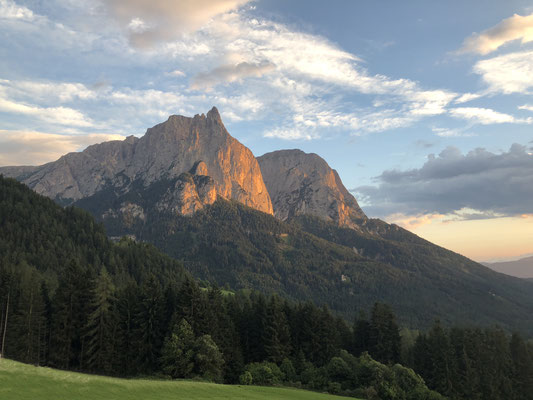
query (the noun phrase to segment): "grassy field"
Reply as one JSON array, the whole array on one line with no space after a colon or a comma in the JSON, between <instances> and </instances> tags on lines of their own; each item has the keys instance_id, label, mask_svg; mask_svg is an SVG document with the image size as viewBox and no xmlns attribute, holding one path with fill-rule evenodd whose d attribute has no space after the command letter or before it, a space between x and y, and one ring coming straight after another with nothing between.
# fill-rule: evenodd
<instances>
[{"instance_id":1,"label":"grassy field","mask_svg":"<svg viewBox=\"0 0 533 400\"><path fill-rule=\"evenodd\" d=\"M28 365L9 360L3 359L0 362L0 399L5 400L126 400L134 399L151 400L164 400L243 399L264 400L279 399L296 400L300 399L313 400L324 400L345 399L347 398L294 389L252 386L220 385L208 383L187 381L168 381L137 379L122 379L82 374Z\"/></svg>"}]
</instances>

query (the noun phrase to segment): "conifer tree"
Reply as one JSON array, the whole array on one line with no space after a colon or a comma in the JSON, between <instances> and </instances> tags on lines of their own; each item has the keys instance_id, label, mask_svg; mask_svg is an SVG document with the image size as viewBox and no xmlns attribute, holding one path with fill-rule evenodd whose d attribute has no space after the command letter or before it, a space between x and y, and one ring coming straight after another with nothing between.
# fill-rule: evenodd
<instances>
[{"instance_id":1,"label":"conifer tree","mask_svg":"<svg viewBox=\"0 0 533 400\"><path fill-rule=\"evenodd\" d=\"M150 275L142 287L136 315L137 355L137 361L142 372L153 372L157 368L160 356L161 348L164 336L164 327L162 326L163 314L163 298L160 284L154 275Z\"/></svg>"},{"instance_id":2,"label":"conifer tree","mask_svg":"<svg viewBox=\"0 0 533 400\"><path fill-rule=\"evenodd\" d=\"M116 336L116 316L114 308L115 304L115 287L105 267L103 266L95 283L90 304L91 308L86 327L86 364L89 369L110 373L114 355L114 348Z\"/></svg>"},{"instance_id":3,"label":"conifer tree","mask_svg":"<svg viewBox=\"0 0 533 400\"><path fill-rule=\"evenodd\" d=\"M264 334L264 346L266 358L269 361L279 364L290 355L291 349L291 340L289 327L286 316L281 307L281 302L276 296L272 296L268 304Z\"/></svg>"},{"instance_id":4,"label":"conifer tree","mask_svg":"<svg viewBox=\"0 0 533 400\"><path fill-rule=\"evenodd\" d=\"M383 363L398 363L400 360L401 338L399 332L399 328L396 322L395 317L390 306L380 303L375 303L371 313L369 339L370 343L370 353L375 359Z\"/></svg>"}]
</instances>

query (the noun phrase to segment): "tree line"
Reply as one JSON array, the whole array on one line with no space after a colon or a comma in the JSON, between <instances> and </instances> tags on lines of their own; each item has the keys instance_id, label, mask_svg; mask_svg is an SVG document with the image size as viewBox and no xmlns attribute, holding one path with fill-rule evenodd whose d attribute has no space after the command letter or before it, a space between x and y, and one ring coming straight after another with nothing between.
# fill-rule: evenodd
<instances>
[{"instance_id":1,"label":"tree line","mask_svg":"<svg viewBox=\"0 0 533 400\"><path fill-rule=\"evenodd\" d=\"M173 378L198 378L219 382L249 384L285 384L371 399L440 399L442 394L454 399L531 399L533 394L533 346L516 333L510 336L498 328L444 328L438 322L427 332L400 330L392 309L386 304L376 303L366 316L362 313L351 325L325 307L318 307L311 302L299 303L246 290L234 293L209 286L202 287L186 272L181 264L160 253L152 246L123 239L116 244L108 240L103 229L86 212L73 208L63 209L14 181L0 178L0 348L4 356L37 365L120 376L155 376Z\"/></svg>"}]
</instances>

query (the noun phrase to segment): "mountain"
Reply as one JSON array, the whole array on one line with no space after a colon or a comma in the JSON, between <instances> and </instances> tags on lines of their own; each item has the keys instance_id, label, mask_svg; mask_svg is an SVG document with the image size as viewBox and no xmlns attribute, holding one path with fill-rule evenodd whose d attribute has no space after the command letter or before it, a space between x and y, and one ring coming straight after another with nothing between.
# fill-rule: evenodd
<instances>
[{"instance_id":1,"label":"mountain","mask_svg":"<svg viewBox=\"0 0 533 400\"><path fill-rule=\"evenodd\" d=\"M436 317L447 323L492 325L498 324L507 329L533 333L533 285L527 281L499 274L462 256L430 243L399 227L379 220L367 218L334 171L319 156L292 150L269 153L257 159L225 130L217 110L213 108L208 114L193 117L171 116L167 121L148 130L145 136L91 146L81 153L71 153L52 163L37 167L8 167L0 169L0 173L16 177L35 190L61 203L78 206L88 211L104 224L108 235L114 237L129 235L140 241L151 243L182 263L195 277L237 289L252 288L268 293L275 292L292 299L326 304L349 319L379 300L392 304L402 324L413 327L429 327Z\"/></svg>"},{"instance_id":2,"label":"mountain","mask_svg":"<svg viewBox=\"0 0 533 400\"><path fill-rule=\"evenodd\" d=\"M181 263L167 256L148 243L138 243L125 239L118 243L109 240L102 225L97 223L89 213L76 207L60 207L50 199L36 194L17 181L0 176L0 271L9 272L13 267L20 273L30 275L32 270L38 270L53 286L72 262L89 274L97 273L103 265L121 283L127 282L131 279L141 282L152 273L163 282L171 280L181 281L190 276ZM6 282L0 279L0 289L5 288Z\"/></svg>"},{"instance_id":3,"label":"mountain","mask_svg":"<svg viewBox=\"0 0 533 400\"><path fill-rule=\"evenodd\" d=\"M521 278L527 278L529 279L533 278L533 256L528 257L513 261L504 262L486 263L481 263L484 265L495 271L505 274Z\"/></svg>"},{"instance_id":4,"label":"mountain","mask_svg":"<svg viewBox=\"0 0 533 400\"><path fill-rule=\"evenodd\" d=\"M329 167L325 160L315 154L307 154L300 150L282 150L268 153L258 158L264 180L272 200L275 216L283 221L296 216L306 214L318 216L342 226L359 229L357 221L366 217L353 196L346 190L337 172Z\"/></svg>"},{"instance_id":5,"label":"mountain","mask_svg":"<svg viewBox=\"0 0 533 400\"><path fill-rule=\"evenodd\" d=\"M190 214L208 204L212 204L218 196L238 201L246 205L267 213L273 213L270 197L263 181L259 165L250 150L229 135L222 122L217 109L213 108L205 115L197 115L192 118L180 116L172 116L165 122L150 128L142 138L130 137L122 141L113 141L91 146L82 152L68 154L55 161L39 167L14 167L0 168L0 173L20 180L38 193L51 198L64 205L72 204L79 200L93 196L103 191L114 192L117 197L149 186L162 180L172 181L173 186L168 186L152 204L157 208L170 208L181 214ZM136 203L129 201L107 210L110 215L118 214L127 218L143 218L145 210Z\"/></svg>"}]
</instances>

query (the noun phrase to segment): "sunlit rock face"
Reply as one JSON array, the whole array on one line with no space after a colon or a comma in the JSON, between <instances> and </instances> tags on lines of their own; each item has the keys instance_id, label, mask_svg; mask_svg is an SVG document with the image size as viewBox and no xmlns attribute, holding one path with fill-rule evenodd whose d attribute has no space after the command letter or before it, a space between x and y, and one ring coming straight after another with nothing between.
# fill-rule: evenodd
<instances>
[{"instance_id":1,"label":"sunlit rock face","mask_svg":"<svg viewBox=\"0 0 533 400\"><path fill-rule=\"evenodd\" d=\"M69 204L95 195L100 191L112 188L119 194L127 193L135 183L137 191L139 183L146 188L160 181L173 181L173 186L168 188L155 205L159 209L167 207L178 213L187 215L215 201L217 196L236 201L269 214L273 213L271 201L262 177L260 167L252 152L229 134L223 124L217 109L213 108L207 114L197 115L192 118L173 115L165 122L148 129L141 139L131 136L122 141L112 141L94 145L81 152L67 154L58 160L39 167L26 168L20 167L8 167L0 169L0 173L17 178L39 193L54 199L63 204ZM130 204L125 210L134 210ZM137 209L136 214L141 215Z\"/></svg>"},{"instance_id":2,"label":"sunlit rock face","mask_svg":"<svg viewBox=\"0 0 533 400\"><path fill-rule=\"evenodd\" d=\"M340 226L344 226L359 229L356 220L367 219L355 199L346 189L342 183L336 171L329 167L325 160L315 154L309 154L299 150L282 150L268 153L258 158L264 180L272 200L275 216L283 220L299 215L306 214L314 215L334 222Z\"/></svg>"}]
</instances>

